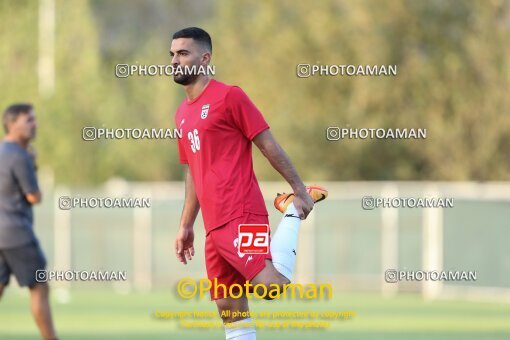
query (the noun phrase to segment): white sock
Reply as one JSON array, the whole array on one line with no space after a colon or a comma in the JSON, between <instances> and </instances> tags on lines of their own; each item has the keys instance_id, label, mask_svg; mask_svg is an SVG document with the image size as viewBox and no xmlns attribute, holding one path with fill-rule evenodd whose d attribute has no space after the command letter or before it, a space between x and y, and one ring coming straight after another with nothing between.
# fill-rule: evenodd
<instances>
[{"instance_id":1,"label":"white sock","mask_svg":"<svg viewBox=\"0 0 510 340\"><path fill-rule=\"evenodd\" d=\"M298 233L301 222L296 208L292 202L287 208L281 221L274 235L271 240L270 249L272 257L272 261L275 268L283 275L291 281L292 281L296 257L296 250L298 237Z\"/></svg>"},{"instance_id":2,"label":"white sock","mask_svg":"<svg viewBox=\"0 0 510 340\"><path fill-rule=\"evenodd\" d=\"M251 318L246 318L248 319L243 319L229 324L229 327L225 327L226 340L256 340L256 330L254 326ZM248 323L247 327L239 327L244 323Z\"/></svg>"}]
</instances>

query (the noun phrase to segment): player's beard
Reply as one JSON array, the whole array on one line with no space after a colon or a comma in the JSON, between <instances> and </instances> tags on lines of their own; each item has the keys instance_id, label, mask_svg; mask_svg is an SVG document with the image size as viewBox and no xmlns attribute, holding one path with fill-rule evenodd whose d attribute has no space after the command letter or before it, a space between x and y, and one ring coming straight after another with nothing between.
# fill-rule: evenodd
<instances>
[{"instance_id":1,"label":"player's beard","mask_svg":"<svg viewBox=\"0 0 510 340\"><path fill-rule=\"evenodd\" d=\"M181 85L188 85L194 83L198 76L199 75L182 74L178 74L180 75L175 75L173 76L174 82L175 82Z\"/></svg>"},{"instance_id":2,"label":"player's beard","mask_svg":"<svg viewBox=\"0 0 510 340\"><path fill-rule=\"evenodd\" d=\"M196 67L197 69L201 66L199 65L179 65L175 67L174 68L174 74L173 76L174 82L184 86L189 85L195 82L198 77L198 75L190 73L188 70L193 68ZM176 71L177 68L180 71Z\"/></svg>"}]
</instances>

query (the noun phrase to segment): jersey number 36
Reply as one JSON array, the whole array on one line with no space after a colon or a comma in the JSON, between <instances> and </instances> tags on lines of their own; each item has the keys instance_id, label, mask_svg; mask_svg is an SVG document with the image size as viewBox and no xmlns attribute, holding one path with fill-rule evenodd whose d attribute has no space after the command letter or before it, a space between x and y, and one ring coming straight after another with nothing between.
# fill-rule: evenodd
<instances>
[{"instance_id":1,"label":"jersey number 36","mask_svg":"<svg viewBox=\"0 0 510 340\"><path fill-rule=\"evenodd\" d=\"M198 130L196 129L192 130L194 131L189 131L188 134L188 139L190 140L191 144L191 148L193 152L194 153L195 153L200 150L200 140L198 134Z\"/></svg>"}]
</instances>

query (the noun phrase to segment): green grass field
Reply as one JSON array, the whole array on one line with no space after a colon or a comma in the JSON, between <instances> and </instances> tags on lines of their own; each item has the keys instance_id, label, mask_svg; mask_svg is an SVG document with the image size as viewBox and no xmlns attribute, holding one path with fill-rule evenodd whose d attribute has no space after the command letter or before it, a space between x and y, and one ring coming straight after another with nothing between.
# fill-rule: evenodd
<instances>
[{"instance_id":1,"label":"green grass field","mask_svg":"<svg viewBox=\"0 0 510 340\"><path fill-rule=\"evenodd\" d=\"M417 295L402 295L388 300L376 294L336 294L332 300L319 302L305 301L251 301L251 310L258 313L277 311L353 311L357 314L353 319L331 321L329 329L257 329L257 339L307 339L320 337L321 340L334 339L510 339L510 304L446 301L425 302ZM224 329L189 330L181 328L177 321L153 317L153 312L200 311L216 312L215 304L207 300L179 300L171 290L148 293L119 294L108 290L75 290L71 291L71 299L67 304L59 303L53 294L52 301L56 325L61 339L224 339ZM0 303L0 339L38 339L38 333L29 311L28 292L8 289ZM201 321L219 321L217 317Z\"/></svg>"}]
</instances>

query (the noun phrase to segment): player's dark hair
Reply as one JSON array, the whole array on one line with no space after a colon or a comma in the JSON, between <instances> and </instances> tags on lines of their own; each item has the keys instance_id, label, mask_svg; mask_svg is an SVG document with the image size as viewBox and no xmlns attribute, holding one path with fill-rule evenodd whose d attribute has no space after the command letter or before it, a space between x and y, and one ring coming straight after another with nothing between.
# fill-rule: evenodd
<instances>
[{"instance_id":1,"label":"player's dark hair","mask_svg":"<svg viewBox=\"0 0 510 340\"><path fill-rule=\"evenodd\" d=\"M33 105L26 103L18 103L16 104L11 105L4 111L3 116L3 125L5 133L8 133L8 123L10 123L16 121L20 114L27 114L33 109Z\"/></svg>"},{"instance_id":2,"label":"player's dark hair","mask_svg":"<svg viewBox=\"0 0 510 340\"><path fill-rule=\"evenodd\" d=\"M180 30L174 33L172 39L187 38L191 38L207 49L208 51L212 53L212 41L210 35L204 30L200 28L196 27L189 27Z\"/></svg>"}]
</instances>

